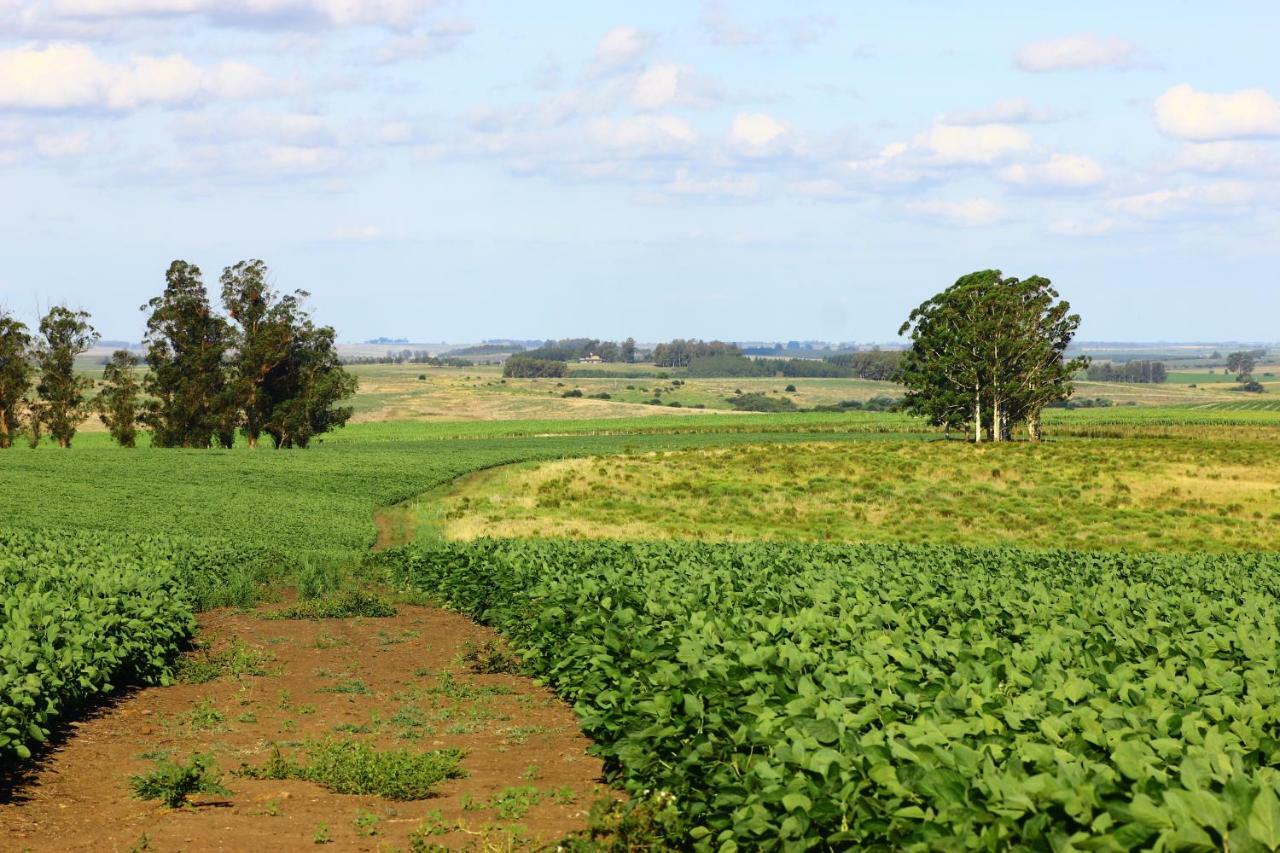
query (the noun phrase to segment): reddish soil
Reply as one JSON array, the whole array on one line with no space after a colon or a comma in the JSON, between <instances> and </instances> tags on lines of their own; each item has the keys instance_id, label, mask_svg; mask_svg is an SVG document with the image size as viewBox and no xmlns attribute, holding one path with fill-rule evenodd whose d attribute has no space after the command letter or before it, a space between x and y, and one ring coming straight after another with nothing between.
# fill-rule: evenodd
<instances>
[{"instance_id":1,"label":"reddish soil","mask_svg":"<svg viewBox=\"0 0 1280 853\"><path fill-rule=\"evenodd\" d=\"M400 605L397 617L336 620L265 620L254 614L219 610L202 616L200 637L215 653L238 640L260 657L260 675L224 673L210 682L137 690L71 727L22 780L0 790L0 850L227 851L324 850L327 837L333 850L409 850L410 834L419 830L425 841L446 846L497 849L551 842L584 825L589 805L609 792L599 784L601 768L569 707L529 679L513 675L475 675L459 660L465 643L494 639L494 634L461 616L432 608ZM277 744L288 754L308 739L328 737L363 739L379 748L463 748L465 778L442 782L431 799L399 803L372 796L338 795L310 782L253 780L232 775L239 767L262 765ZM156 756L166 752L180 762L194 753L213 753L231 796L194 795L191 807L176 810L130 797L130 776L154 769Z\"/></svg>"}]
</instances>

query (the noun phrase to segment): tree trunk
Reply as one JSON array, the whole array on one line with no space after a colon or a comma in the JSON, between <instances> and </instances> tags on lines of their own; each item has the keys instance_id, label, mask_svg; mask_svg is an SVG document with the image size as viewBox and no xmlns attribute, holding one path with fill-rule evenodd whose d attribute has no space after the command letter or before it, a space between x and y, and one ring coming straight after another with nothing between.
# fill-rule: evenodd
<instances>
[{"instance_id":1,"label":"tree trunk","mask_svg":"<svg viewBox=\"0 0 1280 853\"><path fill-rule=\"evenodd\" d=\"M1042 437L1040 419L1040 414L1037 410L1029 415L1027 424L1028 428L1029 437L1032 442L1040 442Z\"/></svg>"},{"instance_id":2,"label":"tree trunk","mask_svg":"<svg viewBox=\"0 0 1280 853\"><path fill-rule=\"evenodd\" d=\"M258 438L257 434L247 433L245 435L247 445L249 449L256 449L258 445Z\"/></svg>"},{"instance_id":3,"label":"tree trunk","mask_svg":"<svg viewBox=\"0 0 1280 853\"><path fill-rule=\"evenodd\" d=\"M982 428L980 388L975 385L974 402L974 443L979 445L982 441Z\"/></svg>"},{"instance_id":4,"label":"tree trunk","mask_svg":"<svg viewBox=\"0 0 1280 853\"><path fill-rule=\"evenodd\" d=\"M992 442L1000 442L1003 437L1003 425L1000 404L1000 400L998 396L994 396L992 406Z\"/></svg>"}]
</instances>

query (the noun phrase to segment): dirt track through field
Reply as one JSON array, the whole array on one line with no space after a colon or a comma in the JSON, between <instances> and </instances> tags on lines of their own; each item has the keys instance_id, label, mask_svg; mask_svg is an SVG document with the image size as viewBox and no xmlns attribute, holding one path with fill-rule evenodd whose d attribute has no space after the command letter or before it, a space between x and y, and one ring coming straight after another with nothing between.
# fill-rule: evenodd
<instances>
[{"instance_id":1,"label":"dirt track through field","mask_svg":"<svg viewBox=\"0 0 1280 853\"><path fill-rule=\"evenodd\" d=\"M15 784L0 789L0 849L41 851L318 850L356 850L409 849L410 833L419 832L424 841L456 848L496 849L555 840L582 826L591 803L608 792L600 785L601 763L586 754L588 744L571 709L529 679L510 674L473 675L460 659L466 643L481 644L495 635L462 616L431 608L400 605L397 617L332 620L267 620L254 613L214 611L202 616L200 638L214 654L235 646L260 674L225 672L213 681L137 690L78 723ZM262 766L278 744L287 754L307 741L331 736L364 740L381 749L402 748L418 751L455 747L465 750L463 778L440 783L434 798L397 803L372 796L334 794L311 782L253 780L232 775L241 765ZM129 777L152 769L163 752L182 762L194 753L213 753L231 795L195 795L192 808L176 810L130 797Z\"/></svg>"}]
</instances>

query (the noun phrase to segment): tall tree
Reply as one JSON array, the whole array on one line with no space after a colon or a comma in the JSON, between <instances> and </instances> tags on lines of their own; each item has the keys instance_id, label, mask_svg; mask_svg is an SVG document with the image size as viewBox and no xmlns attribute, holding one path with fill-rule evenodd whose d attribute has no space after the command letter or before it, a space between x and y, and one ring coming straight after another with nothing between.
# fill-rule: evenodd
<instances>
[{"instance_id":1,"label":"tall tree","mask_svg":"<svg viewBox=\"0 0 1280 853\"><path fill-rule=\"evenodd\" d=\"M22 428L22 417L27 405L27 396L32 386L31 375L32 371L31 352L32 339L26 326L10 315L0 310L0 450L11 447L15 437Z\"/></svg>"},{"instance_id":2,"label":"tall tree","mask_svg":"<svg viewBox=\"0 0 1280 853\"><path fill-rule=\"evenodd\" d=\"M1070 397L1072 374L1088 365L1088 358L1066 359L1066 351L1081 321L1045 278L1036 276L1023 280L1005 277L996 269L969 274L913 311L898 333L911 333L912 347L903 361L904 383L908 386L907 408L946 426L958 425L964 405L976 441L982 441L984 430L992 442L1010 438L1013 425L1025 422L1032 440L1040 439L1040 413L1047 404Z\"/></svg>"},{"instance_id":3,"label":"tall tree","mask_svg":"<svg viewBox=\"0 0 1280 853\"><path fill-rule=\"evenodd\" d=\"M88 413L87 391L93 387L93 379L75 373L75 358L95 344L99 336L90 323L88 312L74 311L64 306L54 306L39 322L39 338L34 349L34 361L39 374L36 390L42 402L38 419L62 448L69 448L79 425Z\"/></svg>"},{"instance_id":4,"label":"tall tree","mask_svg":"<svg viewBox=\"0 0 1280 853\"><path fill-rule=\"evenodd\" d=\"M149 301L141 310L150 310L145 341L147 348L146 360L149 370L143 386L151 398L144 411L143 421L153 429L152 443L160 447L210 447L215 434L225 441L231 396L227 392L225 356L232 336L227 322L211 308L199 268L184 261L174 260L166 271L166 286L162 295Z\"/></svg>"},{"instance_id":5,"label":"tall tree","mask_svg":"<svg viewBox=\"0 0 1280 853\"><path fill-rule=\"evenodd\" d=\"M633 337L629 337L621 343L620 354L621 361L625 363L634 363L636 358L636 342Z\"/></svg>"},{"instance_id":6,"label":"tall tree","mask_svg":"<svg viewBox=\"0 0 1280 853\"><path fill-rule=\"evenodd\" d=\"M331 327L315 327L309 317L304 317L295 328L287 358L269 374L264 384L267 394L273 401L270 418L263 428L272 438L276 448L306 448L315 435L343 426L352 415L354 409L337 405L355 392L358 380L342 367L335 346L335 330Z\"/></svg>"},{"instance_id":7,"label":"tall tree","mask_svg":"<svg viewBox=\"0 0 1280 853\"><path fill-rule=\"evenodd\" d=\"M104 386L96 400L99 417L117 443L126 448L134 448L136 443L141 384L134 374L139 362L138 358L126 350L116 350L105 366L103 376Z\"/></svg>"},{"instance_id":8,"label":"tall tree","mask_svg":"<svg viewBox=\"0 0 1280 853\"><path fill-rule=\"evenodd\" d=\"M256 448L262 433L271 419L276 400L270 395L266 380L289 358L292 342L306 319L300 303L310 294L300 290L290 294L278 295L267 283L268 269L261 259L241 262L224 270L221 278L223 306L236 326L234 330L235 354L231 362L232 374L228 386L232 406L241 413L240 425L249 447Z\"/></svg>"}]
</instances>

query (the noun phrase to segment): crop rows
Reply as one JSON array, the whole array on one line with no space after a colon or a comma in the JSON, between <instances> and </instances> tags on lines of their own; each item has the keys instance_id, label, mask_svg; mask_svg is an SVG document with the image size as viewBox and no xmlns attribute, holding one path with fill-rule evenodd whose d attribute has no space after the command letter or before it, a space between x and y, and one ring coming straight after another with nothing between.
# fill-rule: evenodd
<instances>
[{"instance_id":1,"label":"crop rows","mask_svg":"<svg viewBox=\"0 0 1280 853\"><path fill-rule=\"evenodd\" d=\"M669 827L680 843L711 849L786 848L1127 850L1137 848L1262 850L1280 847L1280 626L1280 557L1147 556L900 546L733 545L482 540L390 552L379 557L404 581L505 632L532 668L575 704L608 769L636 795L653 790L680 815Z\"/></svg>"},{"instance_id":2,"label":"crop rows","mask_svg":"<svg viewBox=\"0 0 1280 853\"><path fill-rule=\"evenodd\" d=\"M254 595L258 580L267 569L262 555L252 551L151 537L9 531L0 533L0 766L30 757L32 744L45 741L59 720L122 683L165 683L174 654L195 629L194 610L204 605L242 603Z\"/></svg>"}]
</instances>

